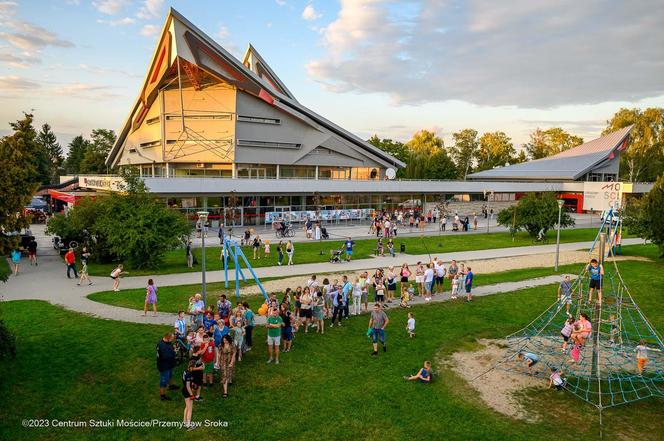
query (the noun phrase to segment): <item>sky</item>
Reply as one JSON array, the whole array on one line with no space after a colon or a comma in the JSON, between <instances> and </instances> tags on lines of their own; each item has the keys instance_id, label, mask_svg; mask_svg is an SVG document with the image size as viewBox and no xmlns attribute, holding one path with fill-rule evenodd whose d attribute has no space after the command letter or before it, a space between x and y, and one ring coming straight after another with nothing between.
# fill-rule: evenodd
<instances>
[{"instance_id":1,"label":"sky","mask_svg":"<svg viewBox=\"0 0 664 441\"><path fill-rule=\"evenodd\" d=\"M607 121L621 107L664 106L664 2L647 0L621 1L585 0L466 0L179 0L0 0L0 134L8 133L8 122L19 119L24 111L34 113L37 125L48 121L64 147L74 136L99 128L120 129L137 95L169 7L173 7L240 59L251 42L301 103L365 139L373 134L406 142L417 129L432 129L451 146L451 133L469 127L481 132L503 130L520 146L535 128L561 127L588 140L599 136Z\"/></svg>"}]
</instances>

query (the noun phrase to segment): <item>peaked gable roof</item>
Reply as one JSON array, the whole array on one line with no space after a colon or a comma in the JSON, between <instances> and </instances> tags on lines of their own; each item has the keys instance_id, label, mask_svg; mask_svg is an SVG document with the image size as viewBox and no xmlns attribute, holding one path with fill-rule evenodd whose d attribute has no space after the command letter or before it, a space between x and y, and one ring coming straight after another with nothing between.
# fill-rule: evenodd
<instances>
[{"instance_id":1,"label":"peaked gable roof","mask_svg":"<svg viewBox=\"0 0 664 441\"><path fill-rule=\"evenodd\" d=\"M108 165L114 166L119 161L121 148L128 134L141 123L156 96L161 80L181 67L178 61L182 61L182 67L188 75L191 70L199 69L228 83L314 126L318 125L341 137L359 151L377 159L386 166L404 167L406 164L301 105L251 45L245 54L245 63L241 62L174 9L170 8L141 91L106 161Z\"/></svg>"},{"instance_id":2,"label":"peaked gable roof","mask_svg":"<svg viewBox=\"0 0 664 441\"><path fill-rule=\"evenodd\" d=\"M627 148L628 136L633 126L629 126L552 156L513 165L486 170L469 175L469 179L516 179L539 180L575 180L580 178L603 162L614 159L617 153Z\"/></svg>"}]
</instances>

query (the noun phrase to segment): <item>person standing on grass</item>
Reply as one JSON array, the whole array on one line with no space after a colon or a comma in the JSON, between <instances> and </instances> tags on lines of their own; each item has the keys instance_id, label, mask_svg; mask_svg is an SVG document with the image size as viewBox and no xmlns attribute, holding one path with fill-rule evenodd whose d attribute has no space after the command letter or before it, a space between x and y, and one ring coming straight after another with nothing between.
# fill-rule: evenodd
<instances>
[{"instance_id":1,"label":"person standing on grass","mask_svg":"<svg viewBox=\"0 0 664 441\"><path fill-rule=\"evenodd\" d=\"M273 308L270 312L270 315L267 320L267 341L269 358L267 362L268 364L273 362L273 355L274 357L275 364L279 364L279 352L281 336L281 329L284 325L283 319L279 316L277 308Z\"/></svg>"},{"instance_id":2,"label":"person standing on grass","mask_svg":"<svg viewBox=\"0 0 664 441\"><path fill-rule=\"evenodd\" d=\"M361 307L362 293L363 285L360 278L356 276L353 286L352 290L353 306L353 310L352 315L359 315L361 311Z\"/></svg>"},{"instance_id":3,"label":"person standing on grass","mask_svg":"<svg viewBox=\"0 0 664 441\"><path fill-rule=\"evenodd\" d=\"M560 309L566 304L566 312L569 316L570 307L572 303L572 285L571 280L569 275L566 275L563 280L560 284L558 288L558 295L557 299L560 304Z\"/></svg>"},{"instance_id":4,"label":"person standing on grass","mask_svg":"<svg viewBox=\"0 0 664 441\"><path fill-rule=\"evenodd\" d=\"M76 257L73 248L69 248L68 252L66 253L64 257L67 270L67 278L71 278L70 272L73 271L74 275L74 278L78 278L78 275L76 267Z\"/></svg>"},{"instance_id":5,"label":"person standing on grass","mask_svg":"<svg viewBox=\"0 0 664 441\"><path fill-rule=\"evenodd\" d=\"M418 261L416 265L415 280L417 287L419 296L423 296L424 294L424 276L425 270L424 266L421 261Z\"/></svg>"},{"instance_id":6,"label":"person standing on grass","mask_svg":"<svg viewBox=\"0 0 664 441\"><path fill-rule=\"evenodd\" d=\"M464 284L468 302L472 301L472 288L474 275L471 267L467 267L467 273L465 277L465 282Z\"/></svg>"},{"instance_id":7,"label":"person standing on grass","mask_svg":"<svg viewBox=\"0 0 664 441\"><path fill-rule=\"evenodd\" d=\"M35 236L32 236L27 246L28 254L30 265L34 265L36 266L38 265L37 258L37 247L38 245L34 237Z\"/></svg>"},{"instance_id":8,"label":"person standing on grass","mask_svg":"<svg viewBox=\"0 0 664 441\"><path fill-rule=\"evenodd\" d=\"M595 290L597 290L598 294L598 303L602 303L602 285L604 274L604 270L603 265L598 263L597 259L593 258L587 266L585 270L589 273L590 277L588 296L588 303L592 303L592 297Z\"/></svg>"},{"instance_id":9,"label":"person standing on grass","mask_svg":"<svg viewBox=\"0 0 664 441\"><path fill-rule=\"evenodd\" d=\"M314 295L313 306L313 319L317 329L317 333L324 334L324 321L325 317L324 308L324 303L322 295Z\"/></svg>"},{"instance_id":10,"label":"person standing on grass","mask_svg":"<svg viewBox=\"0 0 664 441\"><path fill-rule=\"evenodd\" d=\"M360 282L362 286L362 298L361 302L363 303L365 308L364 309L366 313L368 310L368 297L369 287L371 283L367 271L365 271L361 274L360 281Z\"/></svg>"},{"instance_id":11,"label":"person standing on grass","mask_svg":"<svg viewBox=\"0 0 664 441\"><path fill-rule=\"evenodd\" d=\"M244 313L245 329L245 340L246 350L250 351L252 347L252 341L253 331L255 324L255 316L254 312L250 308L248 302L243 302L244 309L245 309Z\"/></svg>"},{"instance_id":12,"label":"person standing on grass","mask_svg":"<svg viewBox=\"0 0 664 441\"><path fill-rule=\"evenodd\" d=\"M342 326L342 317L344 308L344 304L343 295L342 289L335 284L332 292L333 304L333 313L331 322L330 327L334 327L335 320L336 320L338 316L338 326Z\"/></svg>"},{"instance_id":13,"label":"person standing on grass","mask_svg":"<svg viewBox=\"0 0 664 441\"><path fill-rule=\"evenodd\" d=\"M300 298L300 320L298 326L302 326L304 323L304 332L308 334L308 329L312 322L312 309L313 299L311 295L311 291L309 287L305 287Z\"/></svg>"},{"instance_id":14,"label":"person standing on grass","mask_svg":"<svg viewBox=\"0 0 664 441\"><path fill-rule=\"evenodd\" d=\"M291 240L289 240L286 245L286 253L288 257L288 265L293 265L294 246Z\"/></svg>"},{"instance_id":15,"label":"person standing on grass","mask_svg":"<svg viewBox=\"0 0 664 441\"><path fill-rule=\"evenodd\" d=\"M424 293L426 303L430 302L432 298L432 291L434 280L434 271L432 267L432 263L428 263L426 269L424 272L424 279L425 295Z\"/></svg>"},{"instance_id":16,"label":"person standing on grass","mask_svg":"<svg viewBox=\"0 0 664 441\"><path fill-rule=\"evenodd\" d=\"M411 274L411 272L407 264L407 263L404 262L401 267L400 271L401 293L400 297L403 298L404 293L406 290L409 282L409 278Z\"/></svg>"},{"instance_id":17,"label":"person standing on grass","mask_svg":"<svg viewBox=\"0 0 664 441\"><path fill-rule=\"evenodd\" d=\"M229 321L232 305L230 301L229 301L224 293L219 298L217 305L217 312L220 318L224 321L226 325L230 325Z\"/></svg>"},{"instance_id":18,"label":"person standing on grass","mask_svg":"<svg viewBox=\"0 0 664 441\"><path fill-rule=\"evenodd\" d=\"M415 321L414 316L412 312L408 312L408 317L406 329L410 338L416 337L415 336Z\"/></svg>"},{"instance_id":19,"label":"person standing on grass","mask_svg":"<svg viewBox=\"0 0 664 441\"><path fill-rule=\"evenodd\" d=\"M111 272L110 276L113 280L113 291L117 292L120 290L119 287L121 275L122 276L126 274L123 270L123 266L122 264L118 264L118 266Z\"/></svg>"},{"instance_id":20,"label":"person standing on grass","mask_svg":"<svg viewBox=\"0 0 664 441\"><path fill-rule=\"evenodd\" d=\"M188 240L186 247L186 253L187 267L192 269L193 265L193 255L192 242Z\"/></svg>"},{"instance_id":21,"label":"person standing on grass","mask_svg":"<svg viewBox=\"0 0 664 441\"><path fill-rule=\"evenodd\" d=\"M389 323L389 319L379 303L375 303L369 319L369 328L371 329L371 333L373 349L372 355L375 356L378 354L378 340L380 340L383 348L383 352L387 351L385 340L385 328Z\"/></svg>"},{"instance_id":22,"label":"person standing on grass","mask_svg":"<svg viewBox=\"0 0 664 441\"><path fill-rule=\"evenodd\" d=\"M193 403L196 397L197 386L194 380L194 371L197 369L195 360L190 360L188 366L184 371L182 377L183 384L182 389L182 394L185 400L185 405L183 421L185 427L187 427L189 431L193 430L197 427L195 424L191 424L191 420L193 411Z\"/></svg>"},{"instance_id":23,"label":"person standing on grass","mask_svg":"<svg viewBox=\"0 0 664 441\"><path fill-rule=\"evenodd\" d=\"M355 243L350 236L349 236L345 242L344 244L345 248L346 259L347 261L351 261L353 252L353 247Z\"/></svg>"},{"instance_id":24,"label":"person standing on grass","mask_svg":"<svg viewBox=\"0 0 664 441\"><path fill-rule=\"evenodd\" d=\"M193 318L194 316L193 322L198 326L203 326L203 316L205 312L205 304L200 293L196 293L194 297L194 301L192 309L193 309Z\"/></svg>"},{"instance_id":25,"label":"person standing on grass","mask_svg":"<svg viewBox=\"0 0 664 441\"><path fill-rule=\"evenodd\" d=\"M344 303L343 308L344 318L347 319L349 318L349 314L350 304L353 288L352 283L348 279L348 278L345 274L342 278L342 287L343 299Z\"/></svg>"},{"instance_id":26,"label":"person standing on grass","mask_svg":"<svg viewBox=\"0 0 664 441\"><path fill-rule=\"evenodd\" d=\"M222 398L228 398L228 386L233 384L234 376L235 352L236 352L230 335L225 335L222 339L222 343L220 349L219 363L220 367L220 381L222 388Z\"/></svg>"},{"instance_id":27,"label":"person standing on grass","mask_svg":"<svg viewBox=\"0 0 664 441\"><path fill-rule=\"evenodd\" d=\"M452 260L450 265L447 271L447 277L449 278L450 282L455 279L459 271L459 268L457 264L456 260Z\"/></svg>"},{"instance_id":28,"label":"person standing on grass","mask_svg":"<svg viewBox=\"0 0 664 441\"><path fill-rule=\"evenodd\" d=\"M146 316L147 314L148 305L152 305L153 311L153 316L157 317L157 288L154 283L153 279L149 279L147 283L145 300L144 307L144 312L143 316Z\"/></svg>"},{"instance_id":29,"label":"person standing on grass","mask_svg":"<svg viewBox=\"0 0 664 441\"><path fill-rule=\"evenodd\" d=\"M282 335L284 342L283 353L291 351L293 336L292 320L291 313L286 304L282 303L280 307L280 316L283 322Z\"/></svg>"},{"instance_id":30,"label":"person standing on grass","mask_svg":"<svg viewBox=\"0 0 664 441\"><path fill-rule=\"evenodd\" d=\"M157 368L160 374L160 399L163 401L172 399L165 395L167 390L171 390L178 389L178 387L172 384L172 376L176 363L176 354L172 344L173 338L173 334L169 332L165 334L161 340L156 344L156 360Z\"/></svg>"},{"instance_id":31,"label":"person standing on grass","mask_svg":"<svg viewBox=\"0 0 664 441\"><path fill-rule=\"evenodd\" d=\"M390 303L394 300L397 287L397 276L394 270L394 266L390 266L387 273L386 277L387 297L387 302Z\"/></svg>"},{"instance_id":32,"label":"person standing on grass","mask_svg":"<svg viewBox=\"0 0 664 441\"><path fill-rule=\"evenodd\" d=\"M283 249L284 246L282 241L279 241L277 248L278 265L281 266L283 261L284 256Z\"/></svg>"},{"instance_id":33,"label":"person standing on grass","mask_svg":"<svg viewBox=\"0 0 664 441\"><path fill-rule=\"evenodd\" d=\"M436 261L434 267L435 275L436 293L441 295L444 291L444 282L447 271L444 264L441 259L441 261Z\"/></svg>"},{"instance_id":34,"label":"person standing on grass","mask_svg":"<svg viewBox=\"0 0 664 441\"><path fill-rule=\"evenodd\" d=\"M239 310L235 313L232 325L233 337L233 343L235 350L235 356L238 362L242 360L242 350L244 342L245 336L245 323L243 317L243 311Z\"/></svg>"},{"instance_id":35,"label":"person standing on grass","mask_svg":"<svg viewBox=\"0 0 664 441\"><path fill-rule=\"evenodd\" d=\"M204 364L204 368L203 387L205 387L207 392L208 386L212 386L214 383L214 362L216 358L216 352L215 348L214 339L211 339L209 335L205 334L203 338L203 343L201 346L202 356L201 354L201 359Z\"/></svg>"}]
</instances>

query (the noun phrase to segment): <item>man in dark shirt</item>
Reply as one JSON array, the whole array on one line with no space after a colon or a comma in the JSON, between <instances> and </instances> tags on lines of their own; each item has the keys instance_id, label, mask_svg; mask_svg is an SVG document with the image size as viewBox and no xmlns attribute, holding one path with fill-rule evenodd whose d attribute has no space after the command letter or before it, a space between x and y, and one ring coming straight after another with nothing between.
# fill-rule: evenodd
<instances>
[{"instance_id":1,"label":"man in dark shirt","mask_svg":"<svg viewBox=\"0 0 664 441\"><path fill-rule=\"evenodd\" d=\"M36 266L38 265L37 260L37 247L38 245L33 235L33 237L31 237L30 241L27 246L30 265L34 265Z\"/></svg>"},{"instance_id":2,"label":"man in dark shirt","mask_svg":"<svg viewBox=\"0 0 664 441\"><path fill-rule=\"evenodd\" d=\"M176 354L172 344L173 338L174 338L172 333L166 333L156 346L157 356L157 368L160 373L160 397L162 401L172 399L166 396L166 390L174 390L179 388L171 382L173 371L176 364Z\"/></svg>"}]
</instances>

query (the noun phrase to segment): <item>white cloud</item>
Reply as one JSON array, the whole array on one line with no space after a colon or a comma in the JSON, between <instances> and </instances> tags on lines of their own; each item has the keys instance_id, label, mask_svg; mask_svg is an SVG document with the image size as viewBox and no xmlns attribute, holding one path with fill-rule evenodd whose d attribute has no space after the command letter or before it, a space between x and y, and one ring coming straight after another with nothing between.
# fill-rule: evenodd
<instances>
[{"instance_id":1,"label":"white cloud","mask_svg":"<svg viewBox=\"0 0 664 441\"><path fill-rule=\"evenodd\" d=\"M286 5L287 2L284 0L275 0L276 4L280 6L282 6Z\"/></svg>"},{"instance_id":2,"label":"white cloud","mask_svg":"<svg viewBox=\"0 0 664 441\"><path fill-rule=\"evenodd\" d=\"M17 76L0 76L0 91L5 92L10 92L30 90L37 89L41 87L39 83Z\"/></svg>"},{"instance_id":3,"label":"white cloud","mask_svg":"<svg viewBox=\"0 0 664 441\"><path fill-rule=\"evenodd\" d=\"M304 20L311 21L316 20L322 16L323 15L317 12L312 4L308 4L304 9L301 15Z\"/></svg>"},{"instance_id":4,"label":"white cloud","mask_svg":"<svg viewBox=\"0 0 664 441\"><path fill-rule=\"evenodd\" d=\"M107 15L115 15L122 11L127 4L127 0L103 0L99 1L93 1L92 3L95 8L100 12Z\"/></svg>"},{"instance_id":5,"label":"white cloud","mask_svg":"<svg viewBox=\"0 0 664 441\"><path fill-rule=\"evenodd\" d=\"M98 18L97 23L103 24L107 24L111 26L117 26L130 25L136 23L136 19L129 17L125 17L120 19L114 20L109 20L99 19Z\"/></svg>"},{"instance_id":6,"label":"white cloud","mask_svg":"<svg viewBox=\"0 0 664 441\"><path fill-rule=\"evenodd\" d=\"M145 0L142 7L138 10L137 17L143 19L157 18L161 16L161 12L163 5L163 0Z\"/></svg>"},{"instance_id":7,"label":"white cloud","mask_svg":"<svg viewBox=\"0 0 664 441\"><path fill-rule=\"evenodd\" d=\"M91 66L86 64L79 64L78 68L96 75L120 75L128 77L136 78L140 78L141 76L135 73L130 72L120 69L108 68L95 66Z\"/></svg>"},{"instance_id":8,"label":"white cloud","mask_svg":"<svg viewBox=\"0 0 664 441\"><path fill-rule=\"evenodd\" d=\"M225 25L220 25L218 31L214 35L215 39L222 47L228 51L237 58L241 58L241 52L238 46L233 42L230 31L228 29Z\"/></svg>"},{"instance_id":9,"label":"white cloud","mask_svg":"<svg viewBox=\"0 0 664 441\"><path fill-rule=\"evenodd\" d=\"M155 37L159 34L159 29L156 25L146 24L141 29L139 33L143 36L148 37Z\"/></svg>"},{"instance_id":10,"label":"white cloud","mask_svg":"<svg viewBox=\"0 0 664 441\"><path fill-rule=\"evenodd\" d=\"M230 36L230 32L229 32L227 27L221 24L218 30L215 34L213 35L220 40L225 40Z\"/></svg>"},{"instance_id":11,"label":"white cloud","mask_svg":"<svg viewBox=\"0 0 664 441\"><path fill-rule=\"evenodd\" d=\"M14 16L16 12L17 5L18 4L12 1L1 1L0 4L0 20L10 18Z\"/></svg>"},{"instance_id":12,"label":"white cloud","mask_svg":"<svg viewBox=\"0 0 664 441\"><path fill-rule=\"evenodd\" d=\"M324 29L322 42L327 54L307 65L309 75L334 91L354 91L389 94L394 102L415 104L459 100L482 105L547 108L569 104L584 104L611 101L633 101L664 93L664 60L661 55L664 44L664 8L655 0L612 4L610 8L601 1L551 0L536 2L527 0L505 3L492 0L475 0L460 3L453 0L413 0L398 4L389 0L342 0L338 17Z\"/></svg>"}]
</instances>

